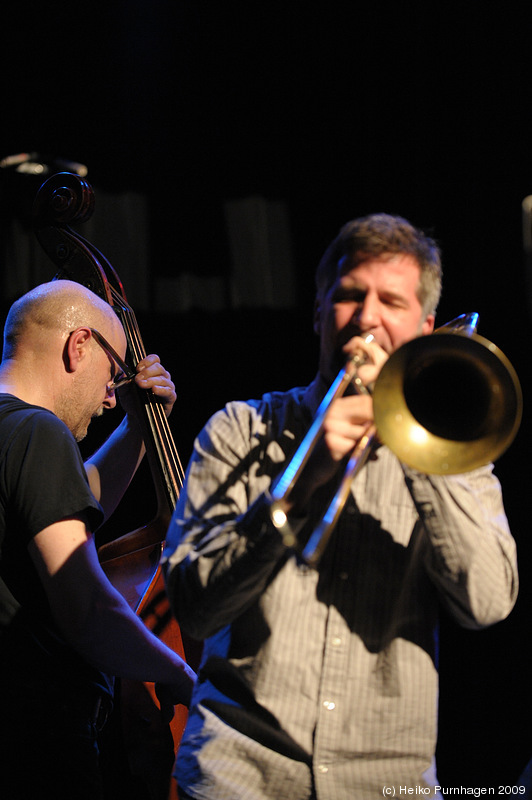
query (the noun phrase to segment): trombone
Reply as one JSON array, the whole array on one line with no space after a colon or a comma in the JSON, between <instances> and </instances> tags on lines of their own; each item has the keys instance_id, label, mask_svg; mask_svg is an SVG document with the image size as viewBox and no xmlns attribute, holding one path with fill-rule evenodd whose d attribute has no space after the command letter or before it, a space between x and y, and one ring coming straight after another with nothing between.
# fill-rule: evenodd
<instances>
[{"instance_id":1,"label":"trombone","mask_svg":"<svg viewBox=\"0 0 532 800\"><path fill-rule=\"evenodd\" d=\"M431 335L418 337L399 347L383 365L372 391L374 423L354 448L332 501L302 550L301 556L311 567L318 564L350 492L351 483L378 444L384 444L406 465L426 474L448 475L470 471L497 459L509 446L517 434L522 414L522 393L517 375L511 363L496 345L477 334L478 314L474 312L460 316L435 330ZM351 383L359 393L370 393L358 376L358 369L364 362L364 356L354 355L339 373L321 403L310 428L272 492L271 518L287 546L296 548L298 541L286 514L289 497L308 459L321 438L325 416L332 402L343 395Z\"/></svg>"}]
</instances>

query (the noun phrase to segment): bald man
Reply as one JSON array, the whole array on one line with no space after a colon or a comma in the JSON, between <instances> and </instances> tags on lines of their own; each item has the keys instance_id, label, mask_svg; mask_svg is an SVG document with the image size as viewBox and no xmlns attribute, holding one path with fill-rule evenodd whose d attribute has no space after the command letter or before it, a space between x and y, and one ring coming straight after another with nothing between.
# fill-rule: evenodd
<instances>
[{"instance_id":1,"label":"bald man","mask_svg":"<svg viewBox=\"0 0 532 800\"><path fill-rule=\"evenodd\" d=\"M0 797L4 800L44 797L97 799L103 796L98 766L97 733L112 702L112 675L159 683L170 715L176 703L188 704L195 675L182 659L151 634L105 577L99 563L92 533L115 509L144 453L141 431L128 398L128 382L152 391L169 413L175 400L174 384L156 355L147 356L133 372L125 365L126 341L121 323L111 307L87 289L72 281L54 281L29 292L12 306L5 324L3 360L0 366L0 691L2 698L0 717ZM115 406L118 387L126 416L102 448L84 464L76 443L85 436L92 418Z\"/></svg>"}]
</instances>

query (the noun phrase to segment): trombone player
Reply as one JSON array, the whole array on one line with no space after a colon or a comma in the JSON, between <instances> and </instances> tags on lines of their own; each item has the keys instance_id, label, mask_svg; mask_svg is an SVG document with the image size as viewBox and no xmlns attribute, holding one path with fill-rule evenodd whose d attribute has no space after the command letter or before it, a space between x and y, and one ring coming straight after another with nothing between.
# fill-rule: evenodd
<instances>
[{"instance_id":1,"label":"trombone player","mask_svg":"<svg viewBox=\"0 0 532 800\"><path fill-rule=\"evenodd\" d=\"M408 341L432 333L441 289L440 253L434 241L401 217L378 214L348 222L329 246L318 267L314 327L320 339L318 372L310 386L268 394L256 401L230 403L209 421L197 438L184 489L169 529L164 562L169 594L182 629L205 642L200 674L175 769L180 798L202 800L368 800L401 790L438 797L435 763L438 679L435 643L440 602L462 627L481 628L505 619L515 603L518 585L515 546L504 511L501 490L490 463L456 475L427 474L405 464L385 445L375 450L350 485L347 498L320 561L311 567L303 556L305 543L322 517L351 452L374 425L371 389L388 357ZM283 535L272 514L272 501L338 370L354 355L363 361L356 374L362 389L335 396L325 410L320 438L282 505L293 540Z\"/></svg>"}]
</instances>

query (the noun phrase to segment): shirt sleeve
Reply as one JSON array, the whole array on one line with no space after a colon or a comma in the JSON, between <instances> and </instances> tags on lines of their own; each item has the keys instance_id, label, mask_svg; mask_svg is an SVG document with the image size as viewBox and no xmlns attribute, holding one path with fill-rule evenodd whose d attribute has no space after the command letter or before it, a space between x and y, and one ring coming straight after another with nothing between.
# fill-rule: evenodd
<instances>
[{"instance_id":1,"label":"shirt sleeve","mask_svg":"<svg viewBox=\"0 0 532 800\"><path fill-rule=\"evenodd\" d=\"M17 509L18 519L11 521L24 536L23 544L27 544L37 533L57 521L78 514L84 514L88 525L93 530L101 523L103 516L101 508L91 492L79 449L67 427L54 415L44 410L38 410L27 416L16 430L8 447L4 477L7 484L6 496L11 497L11 508Z\"/></svg>"},{"instance_id":2,"label":"shirt sleeve","mask_svg":"<svg viewBox=\"0 0 532 800\"><path fill-rule=\"evenodd\" d=\"M424 475L404 466L407 483L429 540L426 568L445 605L458 622L465 627L478 628L499 622L509 614L515 603L518 591L518 577L515 541L511 535L503 504L501 488L498 480L493 473L493 464L468 473L450 476Z\"/></svg>"},{"instance_id":3,"label":"shirt sleeve","mask_svg":"<svg viewBox=\"0 0 532 800\"><path fill-rule=\"evenodd\" d=\"M194 637L203 639L231 622L261 595L270 577L287 552L280 535L271 522L269 488L271 477L254 450L259 444L250 428L251 423L249 413L244 411L244 404L233 404L213 417L198 437L188 469L184 488L170 524L163 561L169 594L175 614L184 630Z\"/></svg>"}]
</instances>

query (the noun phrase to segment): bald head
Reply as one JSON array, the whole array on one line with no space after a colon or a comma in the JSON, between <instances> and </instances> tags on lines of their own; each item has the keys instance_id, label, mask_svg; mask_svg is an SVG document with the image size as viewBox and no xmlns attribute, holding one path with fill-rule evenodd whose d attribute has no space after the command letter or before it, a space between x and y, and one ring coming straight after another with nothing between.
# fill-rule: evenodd
<instances>
[{"instance_id":1,"label":"bald head","mask_svg":"<svg viewBox=\"0 0 532 800\"><path fill-rule=\"evenodd\" d=\"M126 337L120 321L111 306L83 286L73 281L61 280L40 285L15 302L9 312L4 329L4 351L0 369L0 393L13 395L30 404L43 407L55 413L67 426L78 441L84 437L92 418L101 414L104 409L116 406L115 394L107 389L113 374L113 361L95 337L91 329L97 330L122 357L126 353Z\"/></svg>"},{"instance_id":2,"label":"bald head","mask_svg":"<svg viewBox=\"0 0 532 800\"><path fill-rule=\"evenodd\" d=\"M20 346L39 347L46 348L46 342L53 335L66 339L71 331L80 326L90 326L98 329L106 336L113 337L121 328L121 324L111 306L81 284L67 280L57 280L39 286L27 293L14 303L9 312L5 323L3 360L15 358Z\"/></svg>"}]
</instances>

